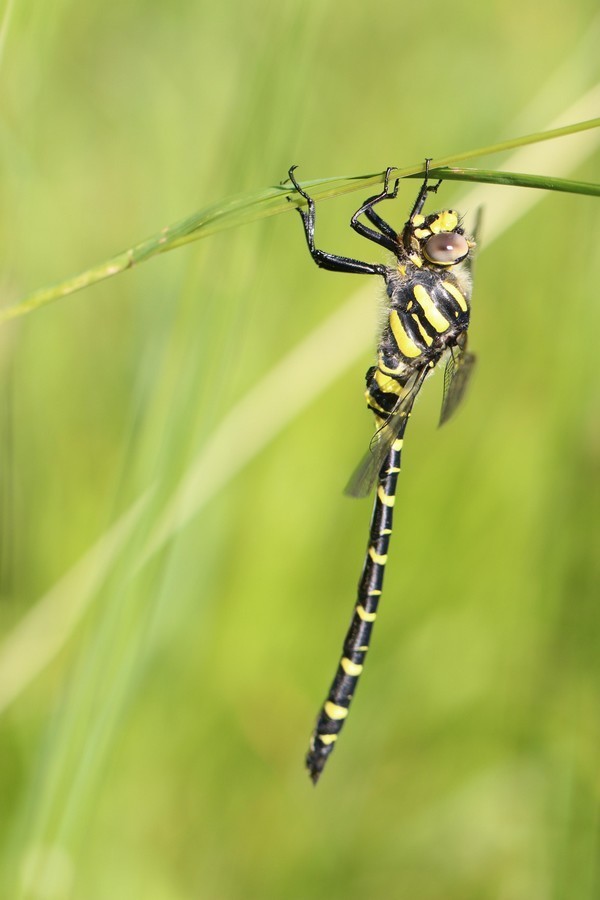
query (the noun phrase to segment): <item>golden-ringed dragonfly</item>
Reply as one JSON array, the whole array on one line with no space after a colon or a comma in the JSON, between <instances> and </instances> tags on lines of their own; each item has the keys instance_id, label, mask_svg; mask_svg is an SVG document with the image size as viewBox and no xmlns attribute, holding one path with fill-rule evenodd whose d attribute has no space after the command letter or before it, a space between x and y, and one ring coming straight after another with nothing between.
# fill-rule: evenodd
<instances>
[{"instance_id":1,"label":"golden-ringed dragonfly","mask_svg":"<svg viewBox=\"0 0 600 900\"><path fill-rule=\"evenodd\" d=\"M413 404L427 377L441 360L446 360L440 425L452 415L463 395L476 358L467 351L467 331L469 324L471 287L470 268L474 241L465 235L457 212L448 208L425 216L422 211L429 193L435 193L442 181L429 185L429 160L425 162L425 177L409 217L401 231L397 232L374 210L378 204L397 197L400 178L390 187L391 167L386 170L383 190L365 201L350 219L351 227L362 236L382 246L392 255L388 264L370 263L325 252L315 247L315 203L294 177L295 165L287 173L297 193L306 202L298 207L310 253L317 266L331 271L380 275L386 285L386 314L377 349L377 363L366 372L366 403L375 415L376 432L368 452L345 489L349 495L364 497L377 485L365 562L358 587L357 600L337 671L312 733L306 763L312 781L316 784L346 720L370 644L384 580L404 434ZM363 215L369 224L359 220Z\"/></svg>"}]
</instances>

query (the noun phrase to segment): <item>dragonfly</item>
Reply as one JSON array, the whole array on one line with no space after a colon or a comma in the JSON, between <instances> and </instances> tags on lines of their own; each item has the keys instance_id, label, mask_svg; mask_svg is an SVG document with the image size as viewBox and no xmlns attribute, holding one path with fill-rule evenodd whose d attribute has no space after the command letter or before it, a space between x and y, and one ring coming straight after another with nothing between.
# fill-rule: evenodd
<instances>
[{"instance_id":1,"label":"dragonfly","mask_svg":"<svg viewBox=\"0 0 600 900\"><path fill-rule=\"evenodd\" d=\"M346 494L363 498L376 488L365 559L358 586L357 598L337 669L311 736L305 763L313 783L317 783L344 725L368 652L382 592L392 528L394 507L405 431L416 399L427 378L441 361L446 361L440 424L447 421L462 401L476 358L467 348L467 333L470 319L471 271L475 240L465 234L459 213L451 208L424 215L423 210L429 194L437 192L442 180L431 185L429 173L430 160L426 160L424 179L407 221L398 233L374 208L397 197L400 179L391 180L394 167L387 167L382 192L368 198L351 217L350 226L360 235L384 248L390 257L387 263L371 263L326 252L315 246L316 203L296 179L294 165L287 174L295 193L290 197L300 215L310 255L318 267L332 271L381 276L386 287L386 310L377 348L377 363L366 372L366 401L375 418L376 430L371 446L346 487Z\"/></svg>"}]
</instances>

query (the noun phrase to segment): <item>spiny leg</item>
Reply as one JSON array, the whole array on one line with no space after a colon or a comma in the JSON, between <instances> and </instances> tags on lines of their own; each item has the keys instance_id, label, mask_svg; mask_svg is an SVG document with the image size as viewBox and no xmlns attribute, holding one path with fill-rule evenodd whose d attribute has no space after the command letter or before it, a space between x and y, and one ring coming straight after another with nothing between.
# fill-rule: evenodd
<instances>
[{"instance_id":1,"label":"spiny leg","mask_svg":"<svg viewBox=\"0 0 600 900\"><path fill-rule=\"evenodd\" d=\"M306 763L312 781L316 784L331 753L344 724L369 647L382 589L390 537L392 532L393 509L400 466L404 430L409 414L408 408L404 423L381 469L371 522L369 541L364 567L358 588L357 601L352 620L344 642L342 656L326 700L319 714L310 742Z\"/></svg>"},{"instance_id":2,"label":"spiny leg","mask_svg":"<svg viewBox=\"0 0 600 900\"><path fill-rule=\"evenodd\" d=\"M435 185L429 185L428 183L431 158L426 158L425 163L425 177L408 220L406 224L408 225L413 219L417 215L421 213L427 197L428 193L436 193L439 187L442 183L442 179L439 179Z\"/></svg>"},{"instance_id":3,"label":"spiny leg","mask_svg":"<svg viewBox=\"0 0 600 900\"><path fill-rule=\"evenodd\" d=\"M351 218L351 227L364 237L381 244L396 254L398 242L398 236L395 230L372 209L378 203L387 199L395 199L399 189L400 178L396 179L393 190L389 192L389 183L390 175L395 167L388 167L385 175L383 191L367 200ZM406 225L412 222L413 218L421 213L427 197L428 193L436 193L443 180L439 179L435 185L428 185L431 158L425 158L425 177ZM359 222L358 218L362 213L376 226L380 234Z\"/></svg>"},{"instance_id":4,"label":"spiny leg","mask_svg":"<svg viewBox=\"0 0 600 900\"><path fill-rule=\"evenodd\" d=\"M362 236L383 246L395 254L398 248L398 237L396 231L374 211L373 207L384 200L397 198L400 179L396 179L393 190L389 191L389 181L391 173L396 167L388 167L385 174L384 187L382 192L367 199L354 214L351 219L351 227ZM375 225L378 231L369 228L357 220L362 213L366 215L370 222Z\"/></svg>"},{"instance_id":5,"label":"spiny leg","mask_svg":"<svg viewBox=\"0 0 600 900\"><path fill-rule=\"evenodd\" d=\"M298 207L297 208L303 223L308 247L314 261L319 267L334 271L365 274L375 274L384 275L385 267L381 265L368 263L358 260L328 253L315 247L314 234L316 213L314 201L300 185L294 175L294 171L297 167L293 166L289 169L288 176L295 189L306 202L308 207L308 212Z\"/></svg>"}]
</instances>

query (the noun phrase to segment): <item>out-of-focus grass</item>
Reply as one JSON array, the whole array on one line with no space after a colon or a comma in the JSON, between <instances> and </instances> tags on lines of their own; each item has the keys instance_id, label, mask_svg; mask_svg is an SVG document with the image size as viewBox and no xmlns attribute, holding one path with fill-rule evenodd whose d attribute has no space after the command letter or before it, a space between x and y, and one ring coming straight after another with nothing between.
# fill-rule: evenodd
<instances>
[{"instance_id":1,"label":"out-of-focus grass","mask_svg":"<svg viewBox=\"0 0 600 900\"><path fill-rule=\"evenodd\" d=\"M5 710L0 729L4 814L0 822L6 897L145 898L251 897L586 898L597 897L598 799L597 527L598 373L593 345L598 324L597 200L552 195L502 236L478 262L471 343L480 358L475 385L461 417L438 433L434 427L440 381L432 380L411 424L384 605L369 666L348 727L316 792L300 766L307 736L332 670L351 607L366 537L368 506L343 499L340 490L370 436L371 423L361 404L363 374L371 355L330 387L142 568L138 566L175 487L231 408L363 281L320 272L310 262L295 215L252 224L162 258L3 332L3 507L2 622L8 635L28 610L141 495L147 504L111 566L102 567L91 611L58 658ZM2 59L1 105L3 300L15 300L210 202L278 180L297 161L305 175L376 170L542 128L597 80L596 43L580 44L592 24L593 3L559 3L544 22L544 41L530 41L540 8L465 7L440 26L423 7L337 8L326 3L241 5L63 3L14 8ZM356 197L319 209L319 244L360 257L370 251L345 226ZM254 438L251 422L231 441L231 466ZM597 182L597 153L568 175ZM395 218L401 223L413 194L407 185ZM460 205L459 187L446 185L442 200ZM526 126L510 123L530 103Z\"/></svg>"}]
</instances>

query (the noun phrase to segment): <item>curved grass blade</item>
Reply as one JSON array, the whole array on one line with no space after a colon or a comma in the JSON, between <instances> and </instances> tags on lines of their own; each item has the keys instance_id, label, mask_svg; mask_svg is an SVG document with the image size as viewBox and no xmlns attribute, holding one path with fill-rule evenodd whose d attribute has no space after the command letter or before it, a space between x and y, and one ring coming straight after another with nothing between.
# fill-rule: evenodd
<instances>
[{"instance_id":1,"label":"curved grass blade","mask_svg":"<svg viewBox=\"0 0 600 900\"><path fill-rule=\"evenodd\" d=\"M458 168L454 167L439 167L430 169L430 177L441 179L445 181L452 180L457 181L516 186L587 195L592 196L600 196L600 184L578 181L550 176L546 176L491 170ZM422 175L412 175L406 177L420 179Z\"/></svg>"},{"instance_id":2,"label":"curved grass blade","mask_svg":"<svg viewBox=\"0 0 600 900\"><path fill-rule=\"evenodd\" d=\"M0 311L0 325L40 308L53 301L118 274L154 256L228 228L281 213L291 208L287 198L294 192L281 184L261 191L237 196L205 208L185 219L164 228L157 234L144 241L77 275L43 289L33 292L20 301ZM600 117L566 126L532 134L438 159L432 161L431 171L468 159L500 152L600 127ZM305 182L314 197L320 200L355 191L382 181L384 176L383 172L365 176L331 178ZM397 177L421 177L424 172L423 160L416 164L397 170ZM501 180L505 173L488 172L488 183L514 183ZM524 185L553 189L552 184L560 179L546 178L547 184ZM443 176L460 180L459 169L454 169L454 175ZM581 182L573 182L578 186L577 193L583 193ZM462 180L477 180L466 177Z\"/></svg>"}]
</instances>

